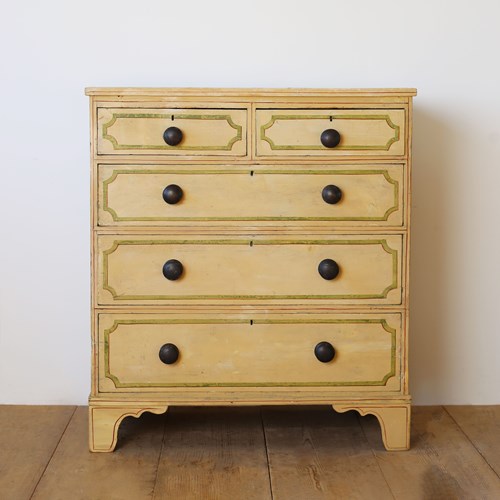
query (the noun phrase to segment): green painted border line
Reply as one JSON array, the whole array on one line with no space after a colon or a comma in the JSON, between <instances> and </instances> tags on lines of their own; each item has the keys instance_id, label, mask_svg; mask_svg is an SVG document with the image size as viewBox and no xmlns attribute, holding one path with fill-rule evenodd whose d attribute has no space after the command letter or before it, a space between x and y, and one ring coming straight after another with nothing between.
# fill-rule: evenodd
<instances>
[{"instance_id":1,"label":"green painted border line","mask_svg":"<svg viewBox=\"0 0 500 500\"><path fill-rule=\"evenodd\" d=\"M390 138L385 145L375 145L337 146L331 150L342 150L346 151L367 150L374 150L389 151L392 144L400 140L400 126L393 123L389 115L336 115L332 114L324 115L272 115L269 122L261 126L260 131L260 139L270 144L271 150L324 150L325 152L330 150L322 145L307 145L303 146L281 145L276 145L273 140L266 135L266 131L273 126L276 121L281 120L317 119L330 120L330 118L340 120L382 120L386 122L390 128L394 130L394 137Z\"/></svg>"},{"instance_id":2,"label":"green painted border line","mask_svg":"<svg viewBox=\"0 0 500 500\"><path fill-rule=\"evenodd\" d=\"M270 170L254 171L254 175L263 174L281 174L288 175L292 174L305 175L309 174L318 175L383 175L387 182L394 186L394 203L381 217L364 217L360 216L348 217L259 217L255 216L241 217L121 217L114 209L109 206L109 185L113 183L119 175L125 175L129 174L138 175L161 174L159 175L173 174L177 175L181 174L190 175L233 174L248 175L252 170L219 171L215 170L199 171L165 170L140 170L136 169L132 170L115 169L110 177L102 181L103 189L103 205L102 210L110 213L114 222L167 221L371 221L375 222L382 221L387 221L391 214L399 210L399 182L391 177L387 169L371 170L344 170L310 171L305 170L297 171L276 171Z\"/></svg>"},{"instance_id":3,"label":"green painted border line","mask_svg":"<svg viewBox=\"0 0 500 500\"><path fill-rule=\"evenodd\" d=\"M253 320L253 325L264 324L379 324L391 335L391 347L390 352L391 362L390 371L379 381L326 382L302 382L240 383L219 383L215 382L195 383L179 383L175 384L159 383L122 383L117 376L113 375L110 370L110 335L121 325L135 325L190 324L248 324L250 320L232 320L228 319L214 320L196 320L161 319L157 320L115 320L112 326L104 331L104 365L105 377L111 379L116 388L153 387L288 387L359 386L385 386L390 378L394 377L396 373L396 338L397 330L389 326L386 319L365 319L327 320L323 319L315 320Z\"/></svg>"},{"instance_id":4,"label":"green painted border line","mask_svg":"<svg viewBox=\"0 0 500 500\"><path fill-rule=\"evenodd\" d=\"M173 150L196 151L204 150L211 151L230 151L235 143L242 140L242 130L243 126L235 124L231 115L209 115L179 114L171 113L167 114L155 113L112 113L112 117L110 121L102 125L102 138L111 142L114 150L129 150L133 149L146 150ZM177 145L179 146L159 145L155 146L140 144L119 144L116 138L108 132L119 118L158 119L170 120L173 114L177 119L196 120L211 120L226 121L230 127L236 130L236 135L230 139L227 145L217 146L187 146ZM100 108L104 110L109 108Z\"/></svg>"},{"instance_id":5,"label":"green painted border line","mask_svg":"<svg viewBox=\"0 0 500 500\"><path fill-rule=\"evenodd\" d=\"M150 300L156 301L161 300L189 300L212 299L233 299L237 300L246 299L260 300L301 299L385 299L391 290L397 289L398 277L398 251L389 247L386 239L354 240L247 240L237 239L239 240L115 240L110 248L103 251L102 275L103 279L103 289L109 291L115 301L128 300L139 300L143 301ZM219 295L215 294L209 295L135 295L119 294L109 283L109 256L117 250L119 246L136 245L183 245L240 245L247 246L252 241L254 246L263 245L381 245L384 251L392 256L392 281L380 294L346 294L324 295Z\"/></svg>"}]
</instances>

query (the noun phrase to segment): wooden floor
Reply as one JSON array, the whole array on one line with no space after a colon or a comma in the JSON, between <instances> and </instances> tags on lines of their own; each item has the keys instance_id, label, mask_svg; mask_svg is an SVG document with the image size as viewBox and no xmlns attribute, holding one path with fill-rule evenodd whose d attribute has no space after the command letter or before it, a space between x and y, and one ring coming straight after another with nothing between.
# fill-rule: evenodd
<instances>
[{"instance_id":1,"label":"wooden floor","mask_svg":"<svg viewBox=\"0 0 500 500\"><path fill-rule=\"evenodd\" d=\"M327 407L203 408L174 408L164 415L145 414L139 419L127 418L121 425L117 450L111 454L90 454L87 448L87 407L0 406L0 500L42 499L61 500L91 499L95 500L188 499L273 500L356 499L500 499L500 406L472 407L413 407L412 448L409 452L387 452L383 449L378 422L374 417L360 417L354 412L337 414Z\"/></svg>"}]
</instances>

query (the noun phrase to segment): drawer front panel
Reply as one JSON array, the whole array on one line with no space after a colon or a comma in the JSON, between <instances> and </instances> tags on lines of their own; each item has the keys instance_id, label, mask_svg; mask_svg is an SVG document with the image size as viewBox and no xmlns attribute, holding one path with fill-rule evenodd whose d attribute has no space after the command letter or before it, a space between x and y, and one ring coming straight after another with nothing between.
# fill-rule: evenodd
<instances>
[{"instance_id":1,"label":"drawer front panel","mask_svg":"<svg viewBox=\"0 0 500 500\"><path fill-rule=\"evenodd\" d=\"M266 240L262 239L204 240L178 240L161 237L101 235L98 240L99 260L99 279L98 300L100 304L161 304L173 300L203 300L207 299L266 300L286 299L297 300L327 299L345 303L401 304L401 271L402 235L374 236L343 236L320 240ZM334 279L324 279L318 272L319 263L329 258L338 264L340 271ZM163 265L170 260L182 262L183 272L179 279L173 280L166 279L163 273Z\"/></svg>"},{"instance_id":2,"label":"drawer front panel","mask_svg":"<svg viewBox=\"0 0 500 500\"><path fill-rule=\"evenodd\" d=\"M227 167L223 169L206 168L190 169L180 169L175 167L99 165L99 225L104 226L126 224L149 225L162 225L174 221L265 221L269 220L298 221L303 220L334 221L340 224L396 226L403 225L403 166L397 165L346 167L323 169L298 167L294 170L272 169L258 169ZM174 184L182 188L182 199L174 204L165 203L162 195L165 187ZM334 204L326 203L322 197L322 190L329 185L337 186L341 191L341 200Z\"/></svg>"},{"instance_id":3,"label":"drawer front panel","mask_svg":"<svg viewBox=\"0 0 500 500\"><path fill-rule=\"evenodd\" d=\"M400 156L405 154L405 111L401 109L380 109L360 110L338 109L304 110L275 109L271 110L256 110L256 139L258 156L290 156L297 155L333 157L347 155L392 156ZM321 141L322 132L332 128L340 133L340 141L337 146L330 148L324 146Z\"/></svg>"},{"instance_id":4,"label":"drawer front panel","mask_svg":"<svg viewBox=\"0 0 500 500\"><path fill-rule=\"evenodd\" d=\"M99 383L100 391L107 392L145 388L152 390L171 387L237 386L333 386L339 389L360 386L366 390L383 391L400 389L400 353L401 319L399 314L373 314L335 315L325 319L253 319L173 319L164 315L128 314L100 314L99 321ZM335 348L335 356L330 362L319 362L314 353L315 347L319 342L328 342ZM177 361L172 364L164 364L159 357L160 348L166 343L175 345L180 353Z\"/></svg>"},{"instance_id":5,"label":"drawer front panel","mask_svg":"<svg viewBox=\"0 0 500 500\"><path fill-rule=\"evenodd\" d=\"M181 109L107 108L101 107L97 112L97 151L99 155L202 155L206 156L219 155L244 156L247 151L246 125L247 113L246 109ZM176 145L168 145L164 139L164 132L171 127L176 127L182 131L182 141Z\"/></svg>"}]
</instances>

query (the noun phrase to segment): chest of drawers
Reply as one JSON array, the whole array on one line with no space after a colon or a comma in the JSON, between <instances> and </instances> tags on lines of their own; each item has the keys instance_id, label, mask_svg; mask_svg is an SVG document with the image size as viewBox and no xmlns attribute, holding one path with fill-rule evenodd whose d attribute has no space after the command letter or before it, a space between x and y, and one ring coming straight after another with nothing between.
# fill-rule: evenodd
<instances>
[{"instance_id":1,"label":"chest of drawers","mask_svg":"<svg viewBox=\"0 0 500 500\"><path fill-rule=\"evenodd\" d=\"M407 366L411 145L412 89L335 90L90 88L92 201L92 386L89 402L89 439L91 451L112 451L116 445L118 428L123 418L148 412L163 413L173 405L237 405L328 404L338 411L355 410L378 417L386 449L403 450L409 447L410 402Z\"/></svg>"}]
</instances>

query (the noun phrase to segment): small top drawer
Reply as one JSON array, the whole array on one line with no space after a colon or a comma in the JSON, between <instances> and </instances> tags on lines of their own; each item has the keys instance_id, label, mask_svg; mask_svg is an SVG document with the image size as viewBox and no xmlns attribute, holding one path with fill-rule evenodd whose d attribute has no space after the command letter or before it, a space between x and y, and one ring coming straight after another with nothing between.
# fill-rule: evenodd
<instances>
[{"instance_id":1,"label":"small top drawer","mask_svg":"<svg viewBox=\"0 0 500 500\"><path fill-rule=\"evenodd\" d=\"M258 109L256 115L257 156L394 156L401 156L405 154L405 113L404 109Z\"/></svg>"},{"instance_id":2,"label":"small top drawer","mask_svg":"<svg viewBox=\"0 0 500 500\"><path fill-rule=\"evenodd\" d=\"M102 155L162 155L210 156L214 155L245 156L247 152L247 136L246 129L247 109L214 109L122 108L99 107L97 111L97 154Z\"/></svg>"}]
</instances>

